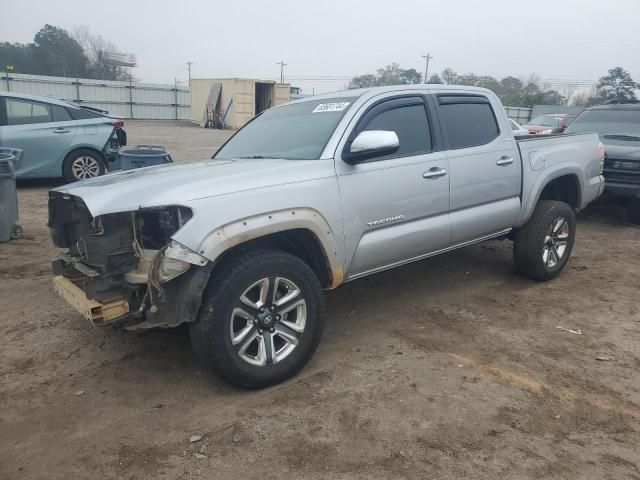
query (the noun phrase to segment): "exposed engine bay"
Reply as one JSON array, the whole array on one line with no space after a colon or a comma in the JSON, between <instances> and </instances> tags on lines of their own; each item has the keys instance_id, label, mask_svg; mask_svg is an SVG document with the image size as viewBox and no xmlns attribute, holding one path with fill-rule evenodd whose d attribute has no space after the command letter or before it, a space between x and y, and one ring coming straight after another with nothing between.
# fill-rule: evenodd
<instances>
[{"instance_id":1,"label":"exposed engine bay","mask_svg":"<svg viewBox=\"0 0 640 480\"><path fill-rule=\"evenodd\" d=\"M61 257L52 263L54 273L61 278L55 289L69 300L69 294L75 298L74 306L88 317L93 315L103 323L120 323L127 327L138 326L145 328L176 325L194 319L199 307L198 297L196 311L179 312L193 307L194 301L184 297L203 290L208 278L209 268L192 264L179 258L173 258L166 251L182 248L170 239L192 216L191 210L180 205L106 214L94 218L82 199L52 191L49 200L49 227L54 245L65 250ZM104 306L115 304L126 306L121 309L109 310L118 318L111 318ZM79 292L74 290L74 286L82 290L88 304L83 301ZM180 282L172 282L176 277L186 275ZM91 314L92 309L101 314Z\"/></svg>"}]
</instances>

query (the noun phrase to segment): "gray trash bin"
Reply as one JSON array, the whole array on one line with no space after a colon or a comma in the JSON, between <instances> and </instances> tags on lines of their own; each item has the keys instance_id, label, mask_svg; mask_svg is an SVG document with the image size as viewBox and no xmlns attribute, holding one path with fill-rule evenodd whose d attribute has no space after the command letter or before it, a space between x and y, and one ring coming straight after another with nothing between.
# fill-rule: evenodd
<instances>
[{"instance_id":1,"label":"gray trash bin","mask_svg":"<svg viewBox=\"0 0 640 480\"><path fill-rule=\"evenodd\" d=\"M139 145L134 148L126 149L120 151L116 162L122 170L126 170L172 163L173 161L169 153L165 150L164 146L158 145Z\"/></svg>"},{"instance_id":2,"label":"gray trash bin","mask_svg":"<svg viewBox=\"0 0 640 480\"><path fill-rule=\"evenodd\" d=\"M16 239L22 237L22 228L18 223L18 208L15 173L15 163L19 161L23 151L16 149L0 148L0 242L6 242L12 239Z\"/></svg>"}]
</instances>

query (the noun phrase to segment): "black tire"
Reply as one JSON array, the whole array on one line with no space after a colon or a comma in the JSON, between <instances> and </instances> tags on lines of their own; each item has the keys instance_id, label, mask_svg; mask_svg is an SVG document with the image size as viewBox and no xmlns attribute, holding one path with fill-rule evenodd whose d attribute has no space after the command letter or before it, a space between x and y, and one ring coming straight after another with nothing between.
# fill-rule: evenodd
<instances>
[{"instance_id":1,"label":"black tire","mask_svg":"<svg viewBox=\"0 0 640 480\"><path fill-rule=\"evenodd\" d=\"M311 268L299 258L285 252L274 250L256 250L234 258L213 275L204 297L202 307L197 320L189 326L192 346L198 359L229 383L248 388L261 388L277 384L293 376L305 366L312 356L321 338L325 319L324 295L319 280ZM240 328L256 328L245 336L247 340L265 325L259 323L251 327L249 320L234 315L238 307L245 309L254 319L253 310L240 300L248 288L266 278L271 282L278 277L292 282L299 292L297 298L304 299L306 306L306 322L292 351L281 360L260 366L250 364L239 352L244 344L244 338L235 348L232 342L235 322L239 319L247 324ZM265 328L260 340L256 337L257 345L252 342L251 348L264 342L273 337L274 352L278 350L276 343L284 341L277 331L271 337ZM283 328L285 317L283 313L279 323L273 323L274 328ZM272 283L268 283L270 294L273 290ZM285 284L286 292L292 291ZM297 309L294 318L299 314Z\"/></svg>"},{"instance_id":2,"label":"black tire","mask_svg":"<svg viewBox=\"0 0 640 480\"><path fill-rule=\"evenodd\" d=\"M95 151L88 149L78 149L69 153L65 159L63 165L63 177L69 182L74 182L88 178L93 178L99 176L104 175L106 170L104 160L100 154ZM87 165L86 176L82 178L82 173L78 172L77 163L83 161L84 158Z\"/></svg>"},{"instance_id":3,"label":"black tire","mask_svg":"<svg viewBox=\"0 0 640 480\"><path fill-rule=\"evenodd\" d=\"M636 225L640 225L640 199L634 199L627 205L627 212L628 218L630 222Z\"/></svg>"},{"instance_id":4,"label":"black tire","mask_svg":"<svg viewBox=\"0 0 640 480\"><path fill-rule=\"evenodd\" d=\"M517 271L525 276L538 281L547 281L553 279L562 271L570 256L575 240L576 225L574 208L563 202L548 200L540 200L537 205L530 220L520 229L516 232L514 244L514 261ZM559 219L564 219L568 228L566 239L563 233L561 241L556 234L551 235L553 227L558 225ZM561 225L560 231L564 231L565 227ZM562 255L558 255L563 245Z\"/></svg>"}]
</instances>

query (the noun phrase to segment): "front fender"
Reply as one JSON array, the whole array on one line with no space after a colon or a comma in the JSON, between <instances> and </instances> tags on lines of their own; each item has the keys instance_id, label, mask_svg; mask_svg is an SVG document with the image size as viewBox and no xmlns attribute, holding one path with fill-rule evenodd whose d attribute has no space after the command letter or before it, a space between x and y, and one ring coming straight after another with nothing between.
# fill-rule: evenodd
<instances>
[{"instance_id":1,"label":"front fender","mask_svg":"<svg viewBox=\"0 0 640 480\"><path fill-rule=\"evenodd\" d=\"M211 261L215 260L226 251L245 242L269 235L295 229L304 229L312 232L319 241L331 269L333 286L342 282L344 275L344 269L339 260L339 250L336 240L336 234L321 213L311 208L294 208L284 210L271 211L251 216L222 225L209 232L201 243L198 253Z\"/></svg>"}]
</instances>

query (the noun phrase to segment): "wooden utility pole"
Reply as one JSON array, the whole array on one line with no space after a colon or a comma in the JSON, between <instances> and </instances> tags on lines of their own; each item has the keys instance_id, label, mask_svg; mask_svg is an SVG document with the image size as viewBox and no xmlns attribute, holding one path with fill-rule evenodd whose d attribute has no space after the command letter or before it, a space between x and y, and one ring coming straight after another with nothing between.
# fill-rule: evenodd
<instances>
[{"instance_id":1,"label":"wooden utility pole","mask_svg":"<svg viewBox=\"0 0 640 480\"><path fill-rule=\"evenodd\" d=\"M281 66L280 67L281 72L280 75L280 84L284 84L284 66L289 65L285 63L284 64L284 60L281 61L276 63Z\"/></svg>"},{"instance_id":2,"label":"wooden utility pole","mask_svg":"<svg viewBox=\"0 0 640 480\"><path fill-rule=\"evenodd\" d=\"M190 87L191 77L191 67L194 63L190 61L189 60L186 64L188 68L188 77L189 85Z\"/></svg>"},{"instance_id":3,"label":"wooden utility pole","mask_svg":"<svg viewBox=\"0 0 640 480\"><path fill-rule=\"evenodd\" d=\"M428 77L429 61L434 57L430 55L430 52L428 52L427 55L422 55L422 59L423 57L426 61L425 72L424 79L423 83L426 84L428 81Z\"/></svg>"}]
</instances>

